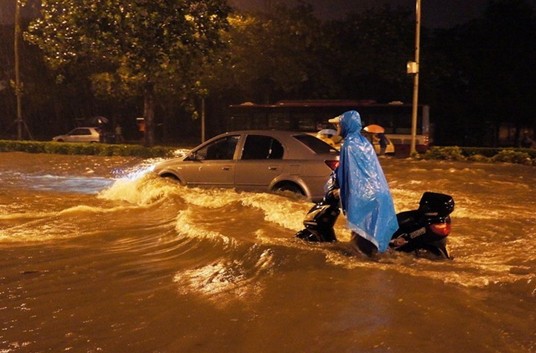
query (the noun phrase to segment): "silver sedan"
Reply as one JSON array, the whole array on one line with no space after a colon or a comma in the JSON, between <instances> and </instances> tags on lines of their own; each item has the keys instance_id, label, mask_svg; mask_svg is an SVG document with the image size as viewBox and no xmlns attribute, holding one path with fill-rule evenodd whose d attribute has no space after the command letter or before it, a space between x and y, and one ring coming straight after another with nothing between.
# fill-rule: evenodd
<instances>
[{"instance_id":1,"label":"silver sedan","mask_svg":"<svg viewBox=\"0 0 536 353\"><path fill-rule=\"evenodd\" d=\"M200 187L227 188L235 188L239 190L263 192L288 191L300 194L315 203L324 196L324 184L338 164L338 151L323 141L306 133L274 130L249 130L228 132L217 136L194 148L187 156L164 161L156 165L154 170L159 176L172 178L184 185Z\"/></svg>"}]
</instances>

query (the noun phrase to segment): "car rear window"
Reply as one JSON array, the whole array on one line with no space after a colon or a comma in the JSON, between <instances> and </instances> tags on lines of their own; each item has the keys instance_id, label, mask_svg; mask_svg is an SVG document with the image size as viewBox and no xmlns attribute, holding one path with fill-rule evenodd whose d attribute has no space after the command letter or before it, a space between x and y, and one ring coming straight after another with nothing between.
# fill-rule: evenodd
<instances>
[{"instance_id":1,"label":"car rear window","mask_svg":"<svg viewBox=\"0 0 536 353\"><path fill-rule=\"evenodd\" d=\"M326 154L330 153L335 154L337 153L336 149L335 149L325 142L314 136L307 134L300 134L292 136L299 141L318 154Z\"/></svg>"}]
</instances>

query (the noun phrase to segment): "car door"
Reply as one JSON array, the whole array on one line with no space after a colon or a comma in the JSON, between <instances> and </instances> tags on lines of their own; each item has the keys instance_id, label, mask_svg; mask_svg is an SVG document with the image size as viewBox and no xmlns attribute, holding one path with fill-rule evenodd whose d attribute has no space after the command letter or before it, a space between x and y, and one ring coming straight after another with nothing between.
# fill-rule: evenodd
<instances>
[{"instance_id":1,"label":"car door","mask_svg":"<svg viewBox=\"0 0 536 353\"><path fill-rule=\"evenodd\" d=\"M213 141L194 152L194 155L186 161L182 163L180 173L183 180L186 184L191 186L212 187L222 187L226 188L234 186L235 161L234 158L239 139L239 135L231 135Z\"/></svg>"},{"instance_id":2,"label":"car door","mask_svg":"<svg viewBox=\"0 0 536 353\"><path fill-rule=\"evenodd\" d=\"M283 160L284 148L280 141L270 136L250 134L252 135L247 135L239 159L236 164L235 179L235 184L237 188L242 190L261 191L265 191L274 178L283 173L284 165Z\"/></svg>"},{"instance_id":3,"label":"car door","mask_svg":"<svg viewBox=\"0 0 536 353\"><path fill-rule=\"evenodd\" d=\"M68 139L66 138L67 141L76 142L89 142L89 139L91 136L89 129L85 128L77 128L72 130L72 131L68 133Z\"/></svg>"}]
</instances>

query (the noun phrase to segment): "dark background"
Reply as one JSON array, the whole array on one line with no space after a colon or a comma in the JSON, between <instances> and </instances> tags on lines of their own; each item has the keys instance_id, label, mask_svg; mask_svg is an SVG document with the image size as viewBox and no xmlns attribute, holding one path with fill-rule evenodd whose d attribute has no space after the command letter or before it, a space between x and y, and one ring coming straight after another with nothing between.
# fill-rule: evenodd
<instances>
[{"instance_id":1,"label":"dark background","mask_svg":"<svg viewBox=\"0 0 536 353\"><path fill-rule=\"evenodd\" d=\"M422 0L420 103L430 105L431 120L435 127L435 143L442 145L483 146L517 146L523 133L527 133L534 138L535 122L534 116L536 91L534 63L536 59L535 0L488 1L484 0L462 1ZM38 49L22 42L21 64L25 95L23 99L24 119L33 138L47 140L80 124L88 117L101 115L122 123L127 140L137 141L140 137L135 120L143 114L143 102L137 97L120 101L95 97L89 86L77 83L56 85L54 74L43 63ZM411 102L412 80L405 72L405 63L413 58L414 32L406 34L407 43L405 52L398 56L395 70L399 72L396 81L384 80L377 71L366 73L356 72L333 79L341 85L331 93L324 90L320 92L310 87L291 91L273 90L268 98L260 92L262 87L213 93L206 98L208 138L226 129L226 106L250 100L260 103L273 103L282 99L373 99L383 103L392 100ZM361 30L352 28L351 16L388 5L392 8L407 10L410 15L407 19L409 28L414 31L415 1L403 0L333 1L309 1L313 6L315 16L341 32L334 45L351 50L356 40L365 34ZM14 78L13 45L13 13L15 0L0 0L0 138L15 138L16 104L11 82ZM172 97L165 97L157 108L157 142L166 144L186 141L199 142L200 119L192 119ZM256 0L230 0L231 5L254 16L260 13L270 13L280 2L291 7L297 1ZM31 18L38 15L38 1L31 1L23 9L23 30ZM315 79L341 74L324 64L325 73L315 73ZM523 14L509 10L519 3L530 6L533 11ZM387 46L382 49L388 55L391 47ZM376 31L379 40L385 34Z\"/></svg>"}]
</instances>

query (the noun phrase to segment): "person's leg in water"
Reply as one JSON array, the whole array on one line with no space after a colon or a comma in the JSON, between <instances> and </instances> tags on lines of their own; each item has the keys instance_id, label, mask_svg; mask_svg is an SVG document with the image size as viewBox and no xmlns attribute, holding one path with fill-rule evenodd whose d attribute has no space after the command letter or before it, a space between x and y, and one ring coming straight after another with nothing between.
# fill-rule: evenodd
<instances>
[{"instance_id":1,"label":"person's leg in water","mask_svg":"<svg viewBox=\"0 0 536 353\"><path fill-rule=\"evenodd\" d=\"M351 242L355 245L356 245L359 250L366 255L371 258L376 256L378 252L378 248L371 242L358 234L356 232L352 231L352 235Z\"/></svg>"}]
</instances>

